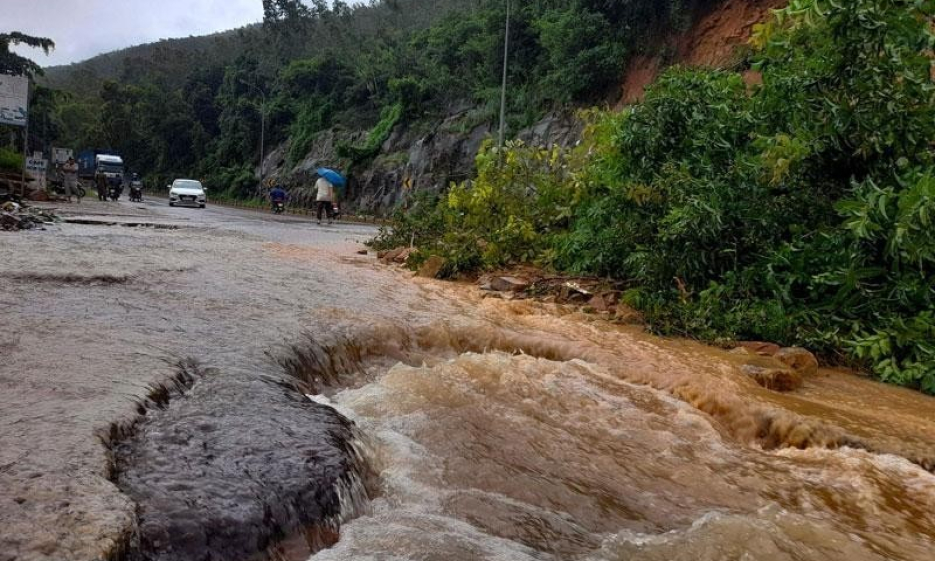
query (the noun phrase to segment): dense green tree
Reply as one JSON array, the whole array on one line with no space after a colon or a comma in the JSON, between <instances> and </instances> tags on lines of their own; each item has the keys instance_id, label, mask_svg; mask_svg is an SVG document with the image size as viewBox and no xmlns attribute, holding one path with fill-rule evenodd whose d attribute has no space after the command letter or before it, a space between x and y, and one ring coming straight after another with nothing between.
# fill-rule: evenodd
<instances>
[{"instance_id":1,"label":"dense green tree","mask_svg":"<svg viewBox=\"0 0 935 561\"><path fill-rule=\"evenodd\" d=\"M35 62L11 51L11 46L22 45L41 49L46 55L54 48L55 44L51 39L32 36L14 31L9 33L0 33L0 74L5 74L33 76L42 74L42 68Z\"/></svg>"}]
</instances>

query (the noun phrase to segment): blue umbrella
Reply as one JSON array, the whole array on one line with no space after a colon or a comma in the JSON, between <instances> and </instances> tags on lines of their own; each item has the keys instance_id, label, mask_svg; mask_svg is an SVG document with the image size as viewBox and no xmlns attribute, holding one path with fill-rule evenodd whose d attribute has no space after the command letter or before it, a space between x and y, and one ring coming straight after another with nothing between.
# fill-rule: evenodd
<instances>
[{"instance_id":1,"label":"blue umbrella","mask_svg":"<svg viewBox=\"0 0 935 561\"><path fill-rule=\"evenodd\" d=\"M346 178L338 172L329 168L317 168L316 173L337 187L344 187L346 184Z\"/></svg>"}]
</instances>

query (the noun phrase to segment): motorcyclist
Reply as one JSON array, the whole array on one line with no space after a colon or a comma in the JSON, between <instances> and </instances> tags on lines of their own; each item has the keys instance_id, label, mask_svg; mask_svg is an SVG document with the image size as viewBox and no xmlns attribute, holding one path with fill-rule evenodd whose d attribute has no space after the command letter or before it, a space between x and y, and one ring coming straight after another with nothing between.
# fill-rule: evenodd
<instances>
[{"instance_id":1,"label":"motorcyclist","mask_svg":"<svg viewBox=\"0 0 935 561\"><path fill-rule=\"evenodd\" d=\"M289 196L284 189L277 184L272 187L269 193L269 198L275 211L277 204L284 204Z\"/></svg>"},{"instance_id":2,"label":"motorcyclist","mask_svg":"<svg viewBox=\"0 0 935 561\"><path fill-rule=\"evenodd\" d=\"M141 179L137 173L131 174L130 189L131 200L138 202L142 202L142 195L143 185Z\"/></svg>"},{"instance_id":3,"label":"motorcyclist","mask_svg":"<svg viewBox=\"0 0 935 561\"><path fill-rule=\"evenodd\" d=\"M123 177L119 175L113 177L109 180L111 192L111 199L114 201L118 201L123 191Z\"/></svg>"}]
</instances>

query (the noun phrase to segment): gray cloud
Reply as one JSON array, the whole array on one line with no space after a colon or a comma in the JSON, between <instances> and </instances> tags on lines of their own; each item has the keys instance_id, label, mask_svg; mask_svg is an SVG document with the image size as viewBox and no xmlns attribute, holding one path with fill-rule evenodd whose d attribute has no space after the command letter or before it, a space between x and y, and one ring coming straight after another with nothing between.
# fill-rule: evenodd
<instances>
[{"instance_id":1,"label":"gray cloud","mask_svg":"<svg viewBox=\"0 0 935 561\"><path fill-rule=\"evenodd\" d=\"M56 42L56 49L47 57L39 50L21 49L16 50L45 66L77 62L101 53L161 39L206 34L231 29L262 20L262 0L0 0L0 32L15 30L34 35L49 37Z\"/></svg>"}]
</instances>

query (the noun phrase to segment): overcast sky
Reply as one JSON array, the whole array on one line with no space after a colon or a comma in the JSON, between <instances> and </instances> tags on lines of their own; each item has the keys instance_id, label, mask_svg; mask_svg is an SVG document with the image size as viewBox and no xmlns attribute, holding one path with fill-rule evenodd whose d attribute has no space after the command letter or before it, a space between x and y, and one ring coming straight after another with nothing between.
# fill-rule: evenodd
<instances>
[{"instance_id":1,"label":"overcast sky","mask_svg":"<svg viewBox=\"0 0 935 561\"><path fill-rule=\"evenodd\" d=\"M43 66L49 66L77 62L105 52L161 39L202 35L239 27L262 20L262 0L0 0L0 32L17 31L50 38L56 42L56 49L47 57L39 50L17 49Z\"/></svg>"}]
</instances>

